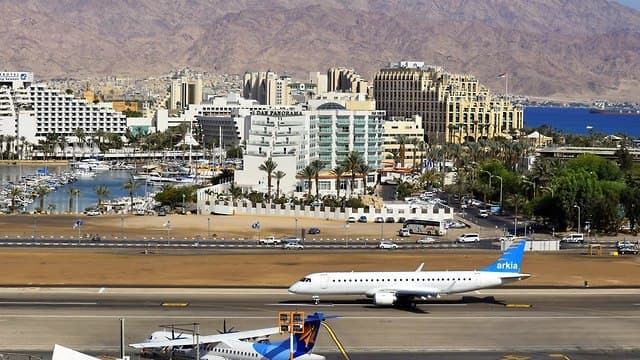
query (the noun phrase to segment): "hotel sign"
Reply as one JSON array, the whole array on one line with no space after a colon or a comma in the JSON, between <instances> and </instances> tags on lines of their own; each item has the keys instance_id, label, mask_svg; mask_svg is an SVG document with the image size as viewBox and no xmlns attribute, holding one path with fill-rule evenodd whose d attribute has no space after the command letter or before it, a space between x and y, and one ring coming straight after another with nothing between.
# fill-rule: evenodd
<instances>
[{"instance_id":1,"label":"hotel sign","mask_svg":"<svg viewBox=\"0 0 640 360\"><path fill-rule=\"evenodd\" d=\"M0 81L27 81L32 82L33 80L33 73L31 72L0 72Z\"/></svg>"}]
</instances>

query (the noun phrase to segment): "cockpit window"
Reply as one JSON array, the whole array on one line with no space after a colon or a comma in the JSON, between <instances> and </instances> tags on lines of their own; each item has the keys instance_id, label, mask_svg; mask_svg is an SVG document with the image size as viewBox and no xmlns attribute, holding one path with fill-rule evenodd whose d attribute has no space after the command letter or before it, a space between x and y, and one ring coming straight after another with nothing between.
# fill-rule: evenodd
<instances>
[{"instance_id":1,"label":"cockpit window","mask_svg":"<svg viewBox=\"0 0 640 360\"><path fill-rule=\"evenodd\" d=\"M311 282L311 279L307 277L303 277L305 278L300 279L300 282Z\"/></svg>"}]
</instances>

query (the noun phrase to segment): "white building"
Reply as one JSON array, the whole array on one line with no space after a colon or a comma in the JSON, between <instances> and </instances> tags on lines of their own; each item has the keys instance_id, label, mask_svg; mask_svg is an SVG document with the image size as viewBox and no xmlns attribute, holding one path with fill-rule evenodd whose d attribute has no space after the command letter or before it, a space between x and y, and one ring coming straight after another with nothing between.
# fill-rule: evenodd
<instances>
[{"instance_id":1,"label":"white building","mask_svg":"<svg viewBox=\"0 0 640 360\"><path fill-rule=\"evenodd\" d=\"M275 171L283 171L286 175L280 182L280 194L289 194L295 189L296 181L296 174L302 170L311 161L317 158L317 124L311 121L299 110L286 110L271 109L267 110L255 110L250 116L250 129L247 141L246 152L243 158L244 165L242 170L235 172L235 183L240 187L266 193L268 189L268 181L266 172L259 170L260 165L270 158L278 165ZM276 191L276 180L272 179L272 192Z\"/></svg>"}]
</instances>

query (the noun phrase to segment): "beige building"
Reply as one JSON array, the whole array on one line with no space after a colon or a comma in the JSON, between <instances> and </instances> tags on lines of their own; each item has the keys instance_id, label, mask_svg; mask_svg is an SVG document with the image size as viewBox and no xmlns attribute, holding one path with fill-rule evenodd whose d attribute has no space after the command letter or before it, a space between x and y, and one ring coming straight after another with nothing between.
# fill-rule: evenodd
<instances>
[{"instance_id":1,"label":"beige building","mask_svg":"<svg viewBox=\"0 0 640 360\"><path fill-rule=\"evenodd\" d=\"M343 68L342 66L337 68L330 68L327 72L327 92L349 92L367 94L368 82L365 80L352 69Z\"/></svg>"},{"instance_id":2,"label":"beige building","mask_svg":"<svg viewBox=\"0 0 640 360\"><path fill-rule=\"evenodd\" d=\"M202 103L203 93L203 79L199 76L193 79L188 78L183 76L184 77L176 77L171 80L170 94L168 108L170 110L181 110L186 108L190 105L198 105Z\"/></svg>"},{"instance_id":3,"label":"beige building","mask_svg":"<svg viewBox=\"0 0 640 360\"><path fill-rule=\"evenodd\" d=\"M415 167L420 167L420 161L424 158L424 154L419 150L421 142L424 142L424 130L422 124L422 118L417 114L409 118L393 118L384 122L384 158L383 162L386 167ZM404 147L404 156L401 154ZM400 159L404 157L404 162ZM414 156L414 149L415 151L415 159Z\"/></svg>"},{"instance_id":4,"label":"beige building","mask_svg":"<svg viewBox=\"0 0 640 360\"><path fill-rule=\"evenodd\" d=\"M291 105L292 103L290 94L292 81L291 77L286 75L279 77L277 73L270 71L265 72L245 72L243 79L243 98L256 100L263 105Z\"/></svg>"},{"instance_id":5,"label":"beige building","mask_svg":"<svg viewBox=\"0 0 640 360\"><path fill-rule=\"evenodd\" d=\"M425 137L429 143L461 143L501 137L510 138L518 134L523 125L523 111L521 106L512 104L508 100L495 96L474 77L468 74L454 74L444 71L441 67L426 65L422 62L408 62L404 61L380 70L374 77L374 96L378 109L386 111L388 118L397 117L407 118L417 114L422 117Z\"/></svg>"}]
</instances>

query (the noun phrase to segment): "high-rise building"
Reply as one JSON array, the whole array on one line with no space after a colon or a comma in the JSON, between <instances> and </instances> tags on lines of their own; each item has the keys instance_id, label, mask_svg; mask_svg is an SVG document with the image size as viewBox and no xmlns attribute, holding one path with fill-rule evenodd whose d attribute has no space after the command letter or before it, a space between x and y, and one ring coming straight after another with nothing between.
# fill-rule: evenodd
<instances>
[{"instance_id":1,"label":"high-rise building","mask_svg":"<svg viewBox=\"0 0 640 360\"><path fill-rule=\"evenodd\" d=\"M184 76L174 78L171 82L169 103L167 108L170 110L181 110L186 108L190 105L197 105L201 104L203 96L203 82L201 77L197 76L194 78L188 78Z\"/></svg>"},{"instance_id":2,"label":"high-rise building","mask_svg":"<svg viewBox=\"0 0 640 360\"><path fill-rule=\"evenodd\" d=\"M401 167L420 167L420 162L424 156L423 152L419 149L419 145L424 139L424 131L422 125L422 119L418 114L410 118L393 118L384 122L384 144L385 164L390 164L395 167L397 165Z\"/></svg>"},{"instance_id":3,"label":"high-rise building","mask_svg":"<svg viewBox=\"0 0 640 360\"><path fill-rule=\"evenodd\" d=\"M349 69L342 67L330 68L327 72L327 92L349 92L367 94L368 82L365 80L352 69Z\"/></svg>"},{"instance_id":4,"label":"high-rise building","mask_svg":"<svg viewBox=\"0 0 640 360\"><path fill-rule=\"evenodd\" d=\"M510 138L523 127L523 108L501 97L495 96L472 75L464 74L454 74L444 71L441 67L426 65L422 62L404 62L395 63L377 72L374 78L374 93L377 109L385 110L388 118L395 117L409 118L415 115L421 115L426 139L430 143L461 143L501 137Z\"/></svg>"},{"instance_id":5,"label":"high-rise building","mask_svg":"<svg viewBox=\"0 0 640 360\"><path fill-rule=\"evenodd\" d=\"M291 77L287 75L280 76L276 73L271 71L265 72L245 72L243 79L243 97L246 99L252 99L256 100L263 105L291 105L290 92L290 88L292 81Z\"/></svg>"}]
</instances>

